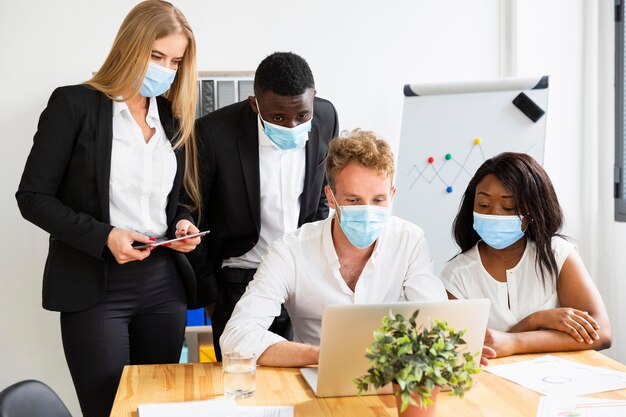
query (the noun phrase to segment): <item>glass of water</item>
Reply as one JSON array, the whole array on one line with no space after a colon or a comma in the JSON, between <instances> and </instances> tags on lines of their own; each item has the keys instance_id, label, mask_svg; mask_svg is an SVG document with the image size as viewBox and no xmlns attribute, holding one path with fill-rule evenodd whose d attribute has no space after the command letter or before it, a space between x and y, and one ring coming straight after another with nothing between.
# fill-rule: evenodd
<instances>
[{"instance_id":1,"label":"glass of water","mask_svg":"<svg viewBox=\"0 0 626 417\"><path fill-rule=\"evenodd\" d=\"M255 392L256 357L253 353L227 352L222 355L224 395L227 397L244 398L252 396Z\"/></svg>"}]
</instances>

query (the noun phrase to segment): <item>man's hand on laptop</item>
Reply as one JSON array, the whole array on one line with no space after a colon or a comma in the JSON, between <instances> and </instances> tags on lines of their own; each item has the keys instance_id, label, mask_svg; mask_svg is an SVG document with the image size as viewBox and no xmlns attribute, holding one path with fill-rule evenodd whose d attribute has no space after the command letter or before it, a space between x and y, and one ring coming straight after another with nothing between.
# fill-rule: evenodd
<instances>
[{"instance_id":1,"label":"man's hand on laptop","mask_svg":"<svg viewBox=\"0 0 626 417\"><path fill-rule=\"evenodd\" d=\"M492 348L488 346L483 346L482 351L482 353L480 361L481 365L486 366L490 365L488 359L492 359L496 357L496 351Z\"/></svg>"}]
</instances>

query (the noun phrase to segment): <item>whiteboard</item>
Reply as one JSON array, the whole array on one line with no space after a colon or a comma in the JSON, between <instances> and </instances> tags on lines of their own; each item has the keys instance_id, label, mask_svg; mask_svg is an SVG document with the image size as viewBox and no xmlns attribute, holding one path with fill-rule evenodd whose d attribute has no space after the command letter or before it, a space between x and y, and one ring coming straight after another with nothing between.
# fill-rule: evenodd
<instances>
[{"instance_id":1,"label":"whiteboard","mask_svg":"<svg viewBox=\"0 0 626 417\"><path fill-rule=\"evenodd\" d=\"M464 192L472 176L485 160L504 151L524 152L534 157L539 163L543 165L548 98L548 76L529 78L505 78L488 81L439 84L414 84L403 87L405 97L395 183L397 190L393 205L393 214L419 225L424 231L435 261L435 273L439 273L447 261L460 251L452 236L452 226ZM518 107L513 102L521 93L528 98Z\"/></svg>"}]
</instances>

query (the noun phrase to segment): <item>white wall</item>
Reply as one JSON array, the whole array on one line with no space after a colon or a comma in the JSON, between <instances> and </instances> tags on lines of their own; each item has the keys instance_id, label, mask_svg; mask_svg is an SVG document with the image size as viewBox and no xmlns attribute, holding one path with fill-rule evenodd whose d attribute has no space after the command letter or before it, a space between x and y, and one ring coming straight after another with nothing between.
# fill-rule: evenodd
<instances>
[{"instance_id":1,"label":"white wall","mask_svg":"<svg viewBox=\"0 0 626 417\"><path fill-rule=\"evenodd\" d=\"M614 221L613 181L615 116L614 109L614 41L613 2L600 2L598 17L599 36L598 41L598 120L597 132L599 161L597 174L600 182L597 197L599 202L598 217L598 244L593 256L598 266L599 287L605 299L611 319L614 339L610 354L621 361L626 363L626 306L622 297L626 292L626 256L624 256L626 245L626 223Z\"/></svg>"},{"instance_id":2,"label":"white wall","mask_svg":"<svg viewBox=\"0 0 626 417\"><path fill-rule=\"evenodd\" d=\"M526 0L517 2L518 24L517 43L517 75L550 74L550 89L548 119L546 131L546 148L544 165L553 182L566 218L565 233L579 240L579 249L583 256L587 256L586 240L581 238L582 216L581 212L582 198L581 180L582 146L582 130L583 54L582 43L583 29L582 6L583 0Z\"/></svg>"},{"instance_id":3,"label":"white wall","mask_svg":"<svg viewBox=\"0 0 626 417\"><path fill-rule=\"evenodd\" d=\"M584 261L591 261L593 252L584 239L583 201L588 198L582 186L585 75L584 66L585 1L581 0L456 0L452 1L400 0L384 2L370 0L312 1L267 0L262 2L240 0L218 1L176 0L175 4L186 14L197 36L199 70L254 70L261 59L275 50L291 50L305 57L313 69L319 95L336 103L342 129L360 127L374 130L386 137L397 150L402 108L402 87L404 83L490 78L502 75L551 75L551 90L545 166L553 178L567 217L567 233L580 239ZM61 347L57 314L40 309L41 276L47 248L46 234L21 218L13 198L40 114L54 86L83 82L102 63L122 19L135 1L86 2L82 0L32 1L0 1L0 78L3 82L4 101L0 102L0 129L2 140L0 188L4 199L0 228L5 236L0 253L3 273L0 279L0 389L20 379L37 378L51 384L76 415L80 415ZM626 237L608 222L603 226L608 236L605 250L612 242L626 248ZM626 270L626 265L616 253L601 273L610 277ZM501 26L501 10L513 10L514 22ZM513 62L510 74L502 73L502 62ZM513 43L501 43L507 30L513 34ZM613 160L607 156L605 177Z\"/></svg>"}]
</instances>

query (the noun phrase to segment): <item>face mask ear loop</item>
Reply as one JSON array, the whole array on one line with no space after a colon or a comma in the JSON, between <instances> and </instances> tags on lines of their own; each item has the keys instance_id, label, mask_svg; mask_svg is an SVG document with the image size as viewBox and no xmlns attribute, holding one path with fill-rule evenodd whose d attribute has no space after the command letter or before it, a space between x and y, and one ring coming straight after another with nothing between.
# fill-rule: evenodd
<instances>
[{"instance_id":1,"label":"face mask ear loop","mask_svg":"<svg viewBox=\"0 0 626 417\"><path fill-rule=\"evenodd\" d=\"M530 225L534 220L530 215L530 213L525 214L527 215L521 216L521 218L522 220L530 217L530 221L528 221L527 225L525 230L522 230L523 233L526 233Z\"/></svg>"},{"instance_id":2,"label":"face mask ear loop","mask_svg":"<svg viewBox=\"0 0 626 417\"><path fill-rule=\"evenodd\" d=\"M258 114L259 120L260 118L261 124L264 128L265 126L265 122L262 117L261 114L260 107L257 99L255 95L255 101L257 108Z\"/></svg>"},{"instance_id":3,"label":"face mask ear loop","mask_svg":"<svg viewBox=\"0 0 626 417\"><path fill-rule=\"evenodd\" d=\"M329 185L330 192L331 190L331 195L336 206L336 209L335 209L337 216L338 221L341 222L340 215L340 207L334 195L334 193L331 187Z\"/></svg>"}]
</instances>

